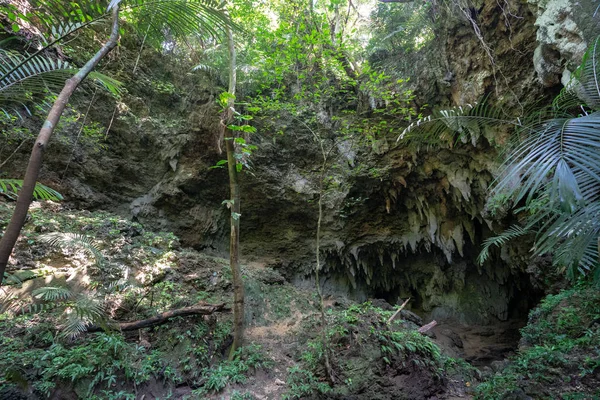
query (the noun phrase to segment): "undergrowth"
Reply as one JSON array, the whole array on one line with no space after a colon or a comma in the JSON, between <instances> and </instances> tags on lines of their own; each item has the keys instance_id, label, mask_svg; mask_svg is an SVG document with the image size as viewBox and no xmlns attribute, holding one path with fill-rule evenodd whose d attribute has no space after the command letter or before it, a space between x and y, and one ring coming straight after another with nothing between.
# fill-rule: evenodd
<instances>
[{"instance_id":1,"label":"undergrowth","mask_svg":"<svg viewBox=\"0 0 600 400\"><path fill-rule=\"evenodd\" d=\"M443 385L449 372L471 379L473 368L469 365L442 355L440 348L428 337L418 332L415 325L398 317L388 325L387 321L394 313L374 306L369 302L362 304L355 304L343 309L328 309L326 336L331 350L333 364L337 380L332 387L326 379L323 364L323 347L320 338L313 335L321 328L316 320L309 320L304 327L304 333L311 332L313 337L308 339L305 349L298 354L298 364L288 370L288 391L283 399L299 399L328 394L342 397L351 393L362 393L366 396L377 396L373 389L385 394L388 376L400 375L413 375L429 382L422 385Z\"/></svg>"},{"instance_id":2,"label":"undergrowth","mask_svg":"<svg viewBox=\"0 0 600 400\"><path fill-rule=\"evenodd\" d=\"M178 327L157 327L150 333L157 344L156 348L149 348L128 340L121 333L107 333L91 334L75 343L58 343L50 332L49 325L37 326L29 332L24 331L22 336L9 337L6 330L1 332L0 345L4 349L0 356L0 369L4 371L0 377L0 397L7 396L18 388L28 390L41 398L48 398L56 389L71 390L80 398L93 399L137 399L139 388L152 381L161 383L166 388L172 388L180 384L196 387L195 395L218 393L230 384L246 382L255 369L269 367L272 363L264 355L258 345L250 345L240 349L233 361L223 360L224 350L221 346L229 334L229 326L211 330L205 323L198 323L181 331L186 325L185 321L178 321ZM24 319L11 324L13 331Z\"/></svg>"},{"instance_id":3,"label":"undergrowth","mask_svg":"<svg viewBox=\"0 0 600 400\"><path fill-rule=\"evenodd\" d=\"M230 343L231 317L227 314L175 318L166 324L132 333L107 330L102 333L85 333L86 324L99 324L88 319L78 326L82 328L78 336L64 336L66 324L85 302L92 300L101 306L103 326L108 329L111 322L143 319L164 311L205 301L217 303L229 300L225 290L230 286L225 262L181 249L177 237L169 232L150 232L139 224L106 212L73 211L54 203L34 203L15 252L15 263L10 266L10 277L0 296L0 398L9 398L28 393L36 398L74 396L87 399L138 399L149 384L161 387L162 396L169 396L176 387L183 385L195 389L196 397L219 392L230 385L244 382L258 369L271 365L258 346L250 345L240 350L234 361L224 361L226 350ZM0 229L7 222L11 210L9 205L0 203ZM50 242L42 239L52 232L73 234ZM237 399L249 398L244 393L237 393Z\"/></svg>"},{"instance_id":4,"label":"undergrowth","mask_svg":"<svg viewBox=\"0 0 600 400\"><path fill-rule=\"evenodd\" d=\"M532 396L537 399L600 399L600 293L597 288L581 285L572 289L563 291L558 294L547 296L537 308L531 311L528 325L522 329L522 344L518 353L508 367L477 387L477 399L490 400L513 398L520 396Z\"/></svg>"}]
</instances>

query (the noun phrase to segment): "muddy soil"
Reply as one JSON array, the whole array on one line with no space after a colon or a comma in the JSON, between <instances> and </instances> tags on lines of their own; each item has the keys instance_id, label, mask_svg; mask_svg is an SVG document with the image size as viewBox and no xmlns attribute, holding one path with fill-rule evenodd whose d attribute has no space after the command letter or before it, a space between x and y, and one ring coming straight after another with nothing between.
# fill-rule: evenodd
<instances>
[{"instance_id":1,"label":"muddy soil","mask_svg":"<svg viewBox=\"0 0 600 400\"><path fill-rule=\"evenodd\" d=\"M490 365L495 362L500 362L514 353L518 346L520 338L519 330L526 325L526 320L519 320L499 321L488 326L465 325L453 320L440 321L432 330L434 340L448 356L464 359L477 368L482 368Z\"/></svg>"}]
</instances>

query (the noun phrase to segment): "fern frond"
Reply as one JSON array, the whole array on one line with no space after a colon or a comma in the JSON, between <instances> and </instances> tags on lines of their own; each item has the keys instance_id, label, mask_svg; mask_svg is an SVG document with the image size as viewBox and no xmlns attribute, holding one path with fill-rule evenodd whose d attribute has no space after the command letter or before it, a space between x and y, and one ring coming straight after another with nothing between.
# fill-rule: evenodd
<instances>
[{"instance_id":1,"label":"fern frond","mask_svg":"<svg viewBox=\"0 0 600 400\"><path fill-rule=\"evenodd\" d=\"M52 233L44 234L39 236L39 240L48 244L53 247L60 248L80 249L86 252L94 258L98 266L102 266L104 262L104 258L96 242L92 239L84 235L75 233L70 233L54 232Z\"/></svg>"},{"instance_id":2,"label":"fern frond","mask_svg":"<svg viewBox=\"0 0 600 400\"><path fill-rule=\"evenodd\" d=\"M69 288L63 287L59 287L49 286L47 287L43 287L36 289L32 292L32 297L45 301L53 301L51 302L60 301L64 301L72 297L72 292Z\"/></svg>"},{"instance_id":3,"label":"fern frond","mask_svg":"<svg viewBox=\"0 0 600 400\"><path fill-rule=\"evenodd\" d=\"M491 247L500 247L504 245L508 242L515 239L531 233L531 231L518 225L513 225L499 235L487 239L483 242L483 246L477 260L478 264L482 265L488 260Z\"/></svg>"},{"instance_id":4,"label":"fern frond","mask_svg":"<svg viewBox=\"0 0 600 400\"><path fill-rule=\"evenodd\" d=\"M0 178L0 193L12 199L16 199L18 192L22 186L23 182L22 180L12 179L4 179ZM63 196L58 192L44 185L37 183L34 189L33 198L40 200L44 200L59 201L63 200Z\"/></svg>"}]
</instances>

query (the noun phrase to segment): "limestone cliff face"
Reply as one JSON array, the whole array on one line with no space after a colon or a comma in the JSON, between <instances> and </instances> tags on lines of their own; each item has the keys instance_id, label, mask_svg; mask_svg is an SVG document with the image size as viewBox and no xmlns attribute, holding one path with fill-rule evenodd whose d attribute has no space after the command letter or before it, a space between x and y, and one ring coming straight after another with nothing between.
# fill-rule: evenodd
<instances>
[{"instance_id":1,"label":"limestone cliff face","mask_svg":"<svg viewBox=\"0 0 600 400\"><path fill-rule=\"evenodd\" d=\"M344 292L357 298L384 297L392 301L411 296L413 308L436 318L452 317L468 323L484 323L517 315L528 307L537 283L527 271L527 252L517 246L504 249L482 268L474 263L482 241L501 227L491 219L486 206L486 189L493 180L505 132L490 129L467 143L416 152L395 143L396 135L374 141L368 149L356 149L349 143L339 143L335 150L336 166L328 171L328 179L336 184L326 193L323 238L327 292ZM54 144L43 177L46 182L62 182L61 190L80 206L113 208L152 227L176 232L188 246L219 253L227 252L228 210L220 203L228 197L226 170L209 168L224 156L217 154L218 114L212 89L185 92L184 88L202 86L198 79L160 70L160 81L175 82L175 89L151 93L152 100L146 104L139 99L152 88L156 72L149 64L137 74L120 78L132 82L127 100L131 113L120 109L108 139L108 151L98 156L79 154L62 180L57 170L63 172L69 150ZM563 77L576 66L597 29L592 22L593 6L566 0L509 3L486 0L464 11L455 9L439 29L433 48L398 73L410 77L417 104L456 105L475 102L488 95L517 111L537 100L550 99L560 88ZM259 262L282 270L288 278L305 285L313 271L320 155L312 137L292 121L280 120L286 134L275 139L260 132L254 137L260 149L253 155L254 171L245 174L242 183L242 251L246 262ZM109 120L114 108L105 100L93 115L96 120ZM24 154L13 166L14 171L20 170L26 159Z\"/></svg>"}]
</instances>

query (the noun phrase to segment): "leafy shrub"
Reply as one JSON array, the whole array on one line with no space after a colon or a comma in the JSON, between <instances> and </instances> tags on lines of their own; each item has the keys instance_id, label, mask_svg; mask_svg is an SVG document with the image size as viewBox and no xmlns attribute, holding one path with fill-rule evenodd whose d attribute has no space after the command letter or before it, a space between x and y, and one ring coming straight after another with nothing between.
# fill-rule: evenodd
<instances>
[{"instance_id":1,"label":"leafy shrub","mask_svg":"<svg viewBox=\"0 0 600 400\"><path fill-rule=\"evenodd\" d=\"M223 390L230 384L243 383L247 382L249 372L258 368L265 368L272 365L272 361L264 356L259 345L250 345L238 349L235 354L233 360L225 360L216 366L212 366L203 370L201 381L204 382L202 387L193 392L194 395L205 395L211 393L217 393Z\"/></svg>"},{"instance_id":2,"label":"leafy shrub","mask_svg":"<svg viewBox=\"0 0 600 400\"><path fill-rule=\"evenodd\" d=\"M477 387L477 398L484 400L504 399L517 393L524 393L540 399L569 398L598 398L600 391L588 377L597 376L600 370L600 327L598 323L600 316L600 293L594 288L580 286L545 298L537 308L531 311L528 325L522 331L523 345L508 367Z\"/></svg>"}]
</instances>

